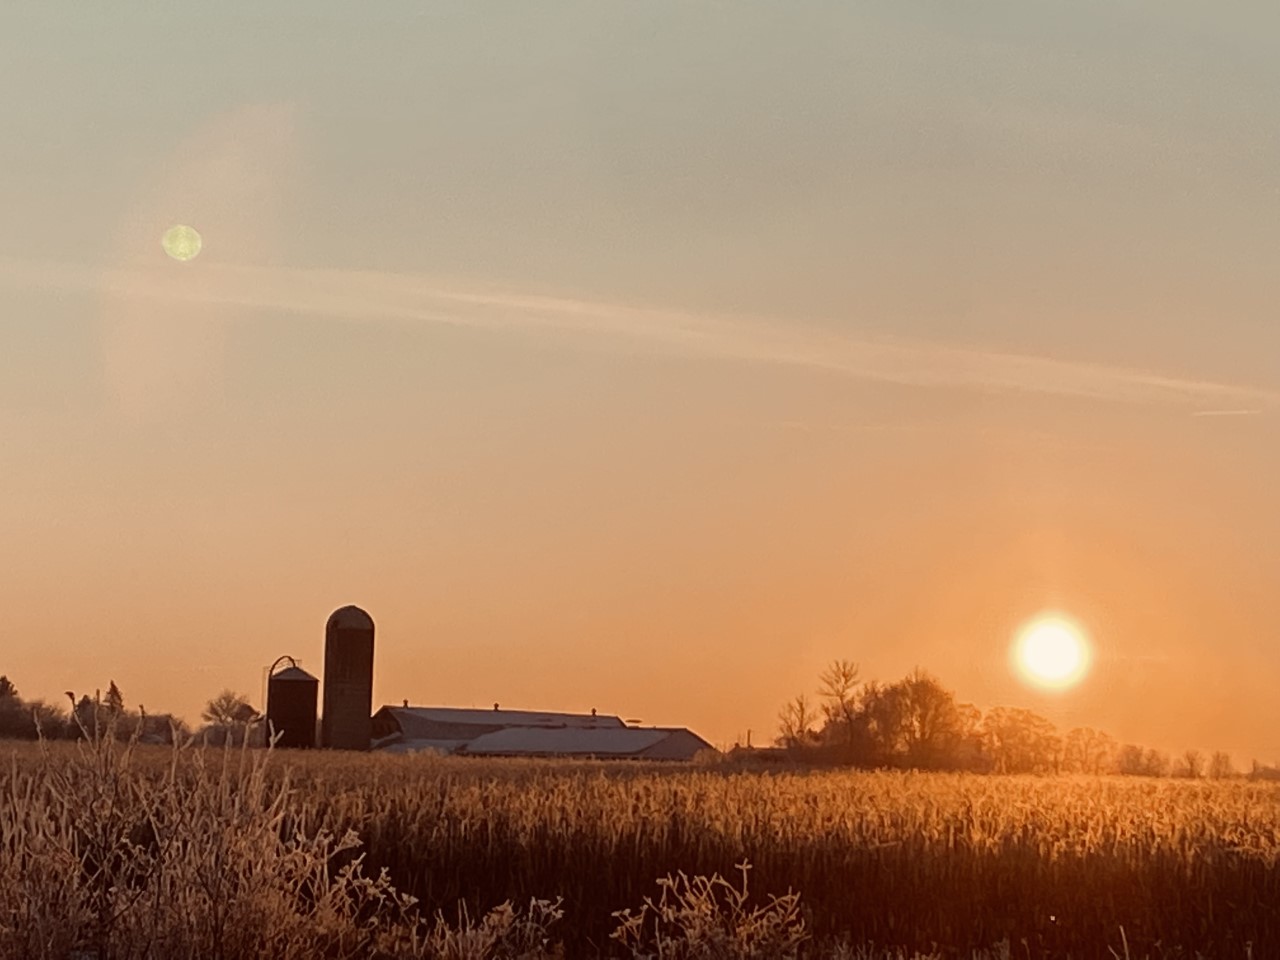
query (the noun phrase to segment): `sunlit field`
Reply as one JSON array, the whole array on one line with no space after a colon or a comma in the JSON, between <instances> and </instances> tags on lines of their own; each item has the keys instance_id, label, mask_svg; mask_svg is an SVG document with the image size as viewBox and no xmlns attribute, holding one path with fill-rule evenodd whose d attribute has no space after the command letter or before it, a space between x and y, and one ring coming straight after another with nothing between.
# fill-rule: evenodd
<instances>
[{"instance_id":1,"label":"sunlit field","mask_svg":"<svg viewBox=\"0 0 1280 960\"><path fill-rule=\"evenodd\" d=\"M1016 778L886 772L772 771L567 763L214 750L6 744L0 812L0 932L6 957L579 957L900 956L1050 956L1172 956L1174 946L1216 957L1274 956L1280 940L1280 794L1273 784L1160 780Z\"/></svg>"}]
</instances>

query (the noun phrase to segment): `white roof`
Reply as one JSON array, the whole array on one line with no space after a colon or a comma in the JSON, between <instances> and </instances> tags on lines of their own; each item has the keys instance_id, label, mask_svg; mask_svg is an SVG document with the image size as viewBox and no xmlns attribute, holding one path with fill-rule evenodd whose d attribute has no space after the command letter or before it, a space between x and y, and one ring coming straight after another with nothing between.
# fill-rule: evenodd
<instances>
[{"instance_id":1,"label":"white roof","mask_svg":"<svg viewBox=\"0 0 1280 960\"><path fill-rule=\"evenodd\" d=\"M466 747L465 752L473 755L496 754L531 754L604 755L623 756L637 754L660 742L670 734L668 730L627 728L597 729L554 729L523 727L512 727L483 735L471 741Z\"/></svg>"},{"instance_id":2,"label":"white roof","mask_svg":"<svg viewBox=\"0 0 1280 960\"><path fill-rule=\"evenodd\" d=\"M531 711L422 707L406 707L390 706L385 708L398 718L403 717L444 724L515 727L596 729L601 728L625 728L623 721L616 716Z\"/></svg>"}]
</instances>

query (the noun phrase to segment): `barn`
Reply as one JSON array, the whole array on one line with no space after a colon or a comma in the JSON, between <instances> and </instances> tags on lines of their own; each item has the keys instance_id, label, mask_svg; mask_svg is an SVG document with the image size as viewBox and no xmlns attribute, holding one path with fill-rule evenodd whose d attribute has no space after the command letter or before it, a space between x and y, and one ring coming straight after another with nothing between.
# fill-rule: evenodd
<instances>
[{"instance_id":1,"label":"barn","mask_svg":"<svg viewBox=\"0 0 1280 960\"><path fill-rule=\"evenodd\" d=\"M647 760L690 760L701 751L714 749L709 743L685 728L633 726L616 716L495 709L489 710L431 707L384 706L373 716L373 748L394 753L431 750L447 754L494 757L566 757Z\"/></svg>"}]
</instances>

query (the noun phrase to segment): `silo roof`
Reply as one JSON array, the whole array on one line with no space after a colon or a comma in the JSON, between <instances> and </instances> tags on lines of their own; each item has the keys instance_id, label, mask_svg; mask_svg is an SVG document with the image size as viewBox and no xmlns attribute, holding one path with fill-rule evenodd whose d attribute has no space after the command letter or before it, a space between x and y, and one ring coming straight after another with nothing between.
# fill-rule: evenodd
<instances>
[{"instance_id":1,"label":"silo roof","mask_svg":"<svg viewBox=\"0 0 1280 960\"><path fill-rule=\"evenodd\" d=\"M305 681L318 682L318 679L299 667L295 666L291 666L270 675L270 680L301 681Z\"/></svg>"},{"instance_id":2,"label":"silo roof","mask_svg":"<svg viewBox=\"0 0 1280 960\"><path fill-rule=\"evenodd\" d=\"M372 630L375 624L369 614L358 606L348 605L334 611L329 618L327 626L331 628Z\"/></svg>"}]
</instances>

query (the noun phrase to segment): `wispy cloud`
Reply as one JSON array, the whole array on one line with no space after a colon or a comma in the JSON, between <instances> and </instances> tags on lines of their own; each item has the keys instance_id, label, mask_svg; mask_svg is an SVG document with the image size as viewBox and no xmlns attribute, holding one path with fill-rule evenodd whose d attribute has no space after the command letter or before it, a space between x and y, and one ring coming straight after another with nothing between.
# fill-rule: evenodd
<instances>
[{"instance_id":1,"label":"wispy cloud","mask_svg":"<svg viewBox=\"0 0 1280 960\"><path fill-rule=\"evenodd\" d=\"M1194 417L1243 417L1259 415L1265 411L1261 408L1213 409L1195 410L1190 415Z\"/></svg>"},{"instance_id":2,"label":"wispy cloud","mask_svg":"<svg viewBox=\"0 0 1280 960\"><path fill-rule=\"evenodd\" d=\"M864 337L789 321L719 315L491 290L468 289L431 278L375 271L273 268L211 261L98 269L87 266L0 258L0 284L54 289L76 288L114 298L242 307L341 320L455 326L625 341L634 346L686 355L826 371L859 379L923 387L981 389L1088 398L1103 401L1214 408L1194 410L1193 415L1244 415L1280 405L1280 391L1174 376L1136 369L929 341Z\"/></svg>"}]
</instances>

